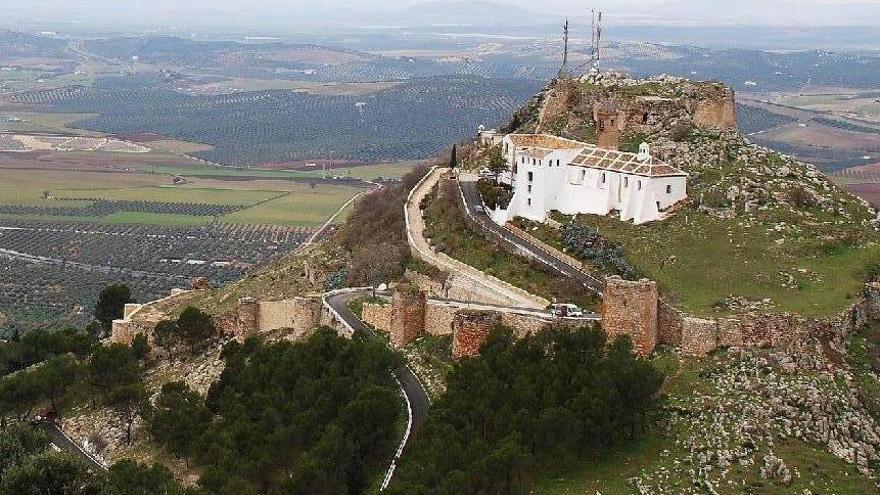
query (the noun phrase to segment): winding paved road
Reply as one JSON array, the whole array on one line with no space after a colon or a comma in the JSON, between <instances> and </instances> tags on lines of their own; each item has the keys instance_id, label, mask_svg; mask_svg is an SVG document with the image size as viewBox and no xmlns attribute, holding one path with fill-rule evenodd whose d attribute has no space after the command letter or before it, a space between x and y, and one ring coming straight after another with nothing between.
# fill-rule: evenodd
<instances>
[{"instance_id":1,"label":"winding paved road","mask_svg":"<svg viewBox=\"0 0 880 495\"><path fill-rule=\"evenodd\" d=\"M546 252L540 247L518 236L509 230L491 220L485 211L478 211L477 207L483 205L477 186L477 181L467 177L460 177L459 182L462 194L470 216L487 232L499 238L527 256L535 259L559 273L574 280L590 290L600 295L604 287L604 283L600 280L587 273L580 267L572 265Z\"/></svg>"},{"instance_id":2,"label":"winding paved road","mask_svg":"<svg viewBox=\"0 0 880 495\"><path fill-rule=\"evenodd\" d=\"M410 442L412 435L416 433L425 420L430 403L426 390L413 372L407 365L404 365L395 372L395 377L406 397L409 413L409 423L403 439L383 483L382 490L386 488L392 477L399 459ZM376 338L375 333L356 316L348 307L348 303L357 298L369 295L369 291L365 290L357 292L350 292L333 295L326 298L327 302L333 309L355 333L371 338Z\"/></svg>"},{"instance_id":3,"label":"winding paved road","mask_svg":"<svg viewBox=\"0 0 880 495\"><path fill-rule=\"evenodd\" d=\"M52 445L66 451L70 452L79 456L91 467L100 471L108 469L103 464L87 453L78 445L65 435L59 427L55 423L48 421L40 421L36 426L44 431L50 436Z\"/></svg>"}]
</instances>

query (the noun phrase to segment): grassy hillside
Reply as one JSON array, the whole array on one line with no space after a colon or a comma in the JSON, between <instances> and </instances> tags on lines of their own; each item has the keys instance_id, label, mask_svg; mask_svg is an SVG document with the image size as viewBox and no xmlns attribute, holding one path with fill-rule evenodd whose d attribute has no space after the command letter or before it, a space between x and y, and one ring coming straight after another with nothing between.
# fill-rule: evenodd
<instances>
[{"instance_id":1,"label":"grassy hillside","mask_svg":"<svg viewBox=\"0 0 880 495\"><path fill-rule=\"evenodd\" d=\"M626 257L640 275L657 280L667 298L689 312L703 315L751 310L788 311L811 315L827 315L840 311L851 302L880 261L880 241L875 222L876 213L864 202L838 187L811 166L754 145L738 133L698 127L682 118L672 122L661 122L638 129L639 136L651 142L654 153L690 174L688 188L689 200L665 220L639 226L618 221L614 214L604 217L589 215L556 218L564 224L575 222L597 228L602 236L622 246ZM569 119L588 129L595 125L582 103L596 100L594 84L573 85L580 94L567 97ZM631 85L619 98L628 99L635 87L641 96L676 97L677 91L668 87L672 83ZM535 232L564 249L561 233L541 228ZM602 87L602 98L616 97L615 88ZM535 129L535 119L521 121L520 129Z\"/></svg>"}]
</instances>

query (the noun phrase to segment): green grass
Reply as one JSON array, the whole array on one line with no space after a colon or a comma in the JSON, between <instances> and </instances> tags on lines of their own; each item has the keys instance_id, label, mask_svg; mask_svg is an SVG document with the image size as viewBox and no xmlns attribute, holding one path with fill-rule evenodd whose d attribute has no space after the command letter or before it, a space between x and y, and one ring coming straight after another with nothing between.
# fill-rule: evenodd
<instances>
[{"instance_id":1,"label":"green grass","mask_svg":"<svg viewBox=\"0 0 880 495\"><path fill-rule=\"evenodd\" d=\"M44 112L20 112L13 109L0 110L0 115L10 115L19 118L21 122L0 122L0 130L7 132L36 132L95 137L105 136L104 133L72 127L75 122L98 116L95 114L58 113Z\"/></svg>"},{"instance_id":2,"label":"green grass","mask_svg":"<svg viewBox=\"0 0 880 495\"><path fill-rule=\"evenodd\" d=\"M240 181L201 181L212 187L198 187L191 184L171 185L171 177L140 173L117 173L29 170L2 170L4 181L0 186L0 205L13 205L86 208L92 203L91 199L209 204L245 207L220 219L229 223L266 224L298 226L313 226L322 224L348 200L363 189L346 186L319 184L313 188L306 184L294 182L283 183L278 190L244 189ZM123 223L161 225L197 225L214 221L212 217L131 212L120 212L104 217L80 216L54 216L26 214L0 214L1 219L38 220L98 223ZM270 188L271 184L254 183L254 187ZM44 192L48 192L54 199L43 199Z\"/></svg>"},{"instance_id":3,"label":"green grass","mask_svg":"<svg viewBox=\"0 0 880 495\"><path fill-rule=\"evenodd\" d=\"M509 253L470 229L466 223L456 202L449 198L438 198L433 193L427 211L426 237L430 238L439 251L446 253L451 257L520 288L550 300L575 303L586 309L594 309L598 306L595 297L580 285L564 277L549 273L543 267L518 256Z\"/></svg>"},{"instance_id":4,"label":"green grass","mask_svg":"<svg viewBox=\"0 0 880 495\"><path fill-rule=\"evenodd\" d=\"M830 247L827 253L809 246L775 243L781 237L759 224L746 225L741 222L720 219L688 210L662 222L637 226L608 217L582 216L577 220L597 227L604 236L623 245L627 257L644 276L658 281L662 290L684 310L701 315L717 314L714 306L730 295L742 296L753 300L772 299L778 309L813 316L830 315L843 310L862 289L868 267L880 261L880 245L868 244L863 247ZM788 274L795 278L795 286L786 288Z\"/></svg>"},{"instance_id":5,"label":"green grass","mask_svg":"<svg viewBox=\"0 0 880 495\"><path fill-rule=\"evenodd\" d=\"M222 217L222 222L233 223L264 224L300 226L316 226L322 224L348 200L362 190L354 187L320 184L313 189L306 186L299 189L257 206L238 211Z\"/></svg>"}]
</instances>

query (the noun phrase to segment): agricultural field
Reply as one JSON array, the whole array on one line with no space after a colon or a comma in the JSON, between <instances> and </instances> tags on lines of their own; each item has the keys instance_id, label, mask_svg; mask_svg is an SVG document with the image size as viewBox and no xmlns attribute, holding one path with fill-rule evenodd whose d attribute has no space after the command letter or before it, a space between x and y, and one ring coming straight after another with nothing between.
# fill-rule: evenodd
<instances>
[{"instance_id":1,"label":"agricultural field","mask_svg":"<svg viewBox=\"0 0 880 495\"><path fill-rule=\"evenodd\" d=\"M129 283L140 302L164 296L173 288L187 287L195 277L204 277L217 286L237 281L250 271L277 260L297 247L351 198L369 186L361 181L325 181L298 177L264 178L241 173L236 176L183 177L164 173L128 171L5 168L0 188L0 332L63 323L86 324L98 292L107 284L117 282ZM79 152L85 160L95 152ZM56 160L54 166L65 166Z\"/></svg>"},{"instance_id":2,"label":"agricultural field","mask_svg":"<svg viewBox=\"0 0 880 495\"><path fill-rule=\"evenodd\" d=\"M130 284L138 301L148 301L166 295L172 288L187 287L195 277L205 277L217 286L236 281L249 271L277 259L292 250L313 233L312 228L291 226L266 226L214 223L199 226L122 224L116 225L35 220L1 220L0 224L0 309L5 316L1 329L28 328L33 320L43 325L61 322L82 324L87 322L97 294L108 283L121 282Z\"/></svg>"},{"instance_id":3,"label":"agricultural field","mask_svg":"<svg viewBox=\"0 0 880 495\"><path fill-rule=\"evenodd\" d=\"M351 185L320 182L307 183L293 180L251 181L245 176L233 180L190 181L157 174L58 170L5 170L4 183L0 185L0 219L42 218L55 220L88 221L99 223L176 224L197 224L213 222L278 225L318 226L367 185L359 181L352 181Z\"/></svg>"}]
</instances>

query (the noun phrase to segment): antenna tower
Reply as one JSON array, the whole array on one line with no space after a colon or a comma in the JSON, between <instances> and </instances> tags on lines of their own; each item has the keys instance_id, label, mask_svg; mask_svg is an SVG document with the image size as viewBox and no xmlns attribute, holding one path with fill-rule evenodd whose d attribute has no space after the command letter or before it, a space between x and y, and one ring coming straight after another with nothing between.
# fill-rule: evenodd
<instances>
[{"instance_id":1,"label":"antenna tower","mask_svg":"<svg viewBox=\"0 0 880 495\"><path fill-rule=\"evenodd\" d=\"M569 41L569 23L567 17L565 23L563 27L563 40L564 48L562 65L558 73L558 76L562 76L567 70L568 63Z\"/></svg>"},{"instance_id":2,"label":"antenna tower","mask_svg":"<svg viewBox=\"0 0 880 495\"><path fill-rule=\"evenodd\" d=\"M603 13L600 11L594 15L594 46L593 67L594 71L598 72L600 67L601 53L601 41L603 29L602 26L602 19Z\"/></svg>"}]
</instances>

